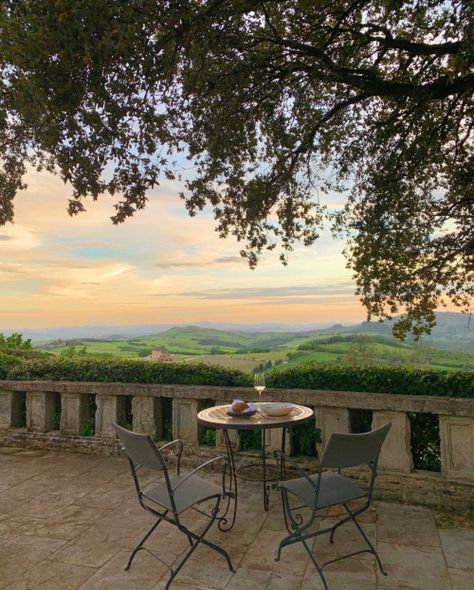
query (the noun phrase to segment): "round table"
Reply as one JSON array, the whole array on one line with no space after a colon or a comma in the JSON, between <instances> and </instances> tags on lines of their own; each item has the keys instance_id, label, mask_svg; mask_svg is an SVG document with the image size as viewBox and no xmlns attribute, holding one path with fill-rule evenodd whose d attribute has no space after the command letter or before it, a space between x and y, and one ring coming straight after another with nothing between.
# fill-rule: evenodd
<instances>
[{"instance_id":1,"label":"round table","mask_svg":"<svg viewBox=\"0 0 474 590\"><path fill-rule=\"evenodd\" d=\"M262 430L262 478L256 481L263 481L263 498L265 512L269 507L269 482L276 479L268 477L265 443L265 433L267 429L282 428L281 452L285 452L286 432L296 425L311 420L314 413L312 409L305 406L294 404L290 413L284 416L276 417L269 416L262 411L257 402L257 413L248 417L230 416L226 413L231 404L210 407L198 413L197 419L201 425L222 430L224 437L229 466L229 485L226 491L227 503L223 514L219 520L219 529L223 531L230 530L235 522L237 507L237 478L250 479L238 474L236 467L233 450L228 431L233 430ZM280 479L284 479L284 462L280 461ZM234 508L229 515L232 504Z\"/></svg>"}]
</instances>

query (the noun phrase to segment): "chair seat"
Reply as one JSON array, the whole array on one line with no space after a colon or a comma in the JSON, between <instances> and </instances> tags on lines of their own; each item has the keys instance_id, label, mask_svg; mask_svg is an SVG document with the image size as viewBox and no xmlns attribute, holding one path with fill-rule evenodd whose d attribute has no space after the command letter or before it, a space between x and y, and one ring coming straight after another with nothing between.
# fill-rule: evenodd
<instances>
[{"instance_id":1,"label":"chair seat","mask_svg":"<svg viewBox=\"0 0 474 590\"><path fill-rule=\"evenodd\" d=\"M193 505L211 498L222 494L222 488L204 479L197 476L192 476L176 490L174 496L177 513L181 513ZM172 512L173 510L167 486L165 481L162 482L143 493L143 496L159 504ZM187 476L185 475L170 478L171 486L173 488L182 480Z\"/></svg>"},{"instance_id":2,"label":"chair seat","mask_svg":"<svg viewBox=\"0 0 474 590\"><path fill-rule=\"evenodd\" d=\"M319 509L360 498L368 495L367 492L358 487L352 480L337 473L330 471L326 471L321 474L320 490L318 496L317 506L315 506L315 491L308 481L303 477L285 481L280 483L280 486L286 489L293 494L300 498L303 503L309 507ZM308 477L317 485L318 474L314 474Z\"/></svg>"}]
</instances>

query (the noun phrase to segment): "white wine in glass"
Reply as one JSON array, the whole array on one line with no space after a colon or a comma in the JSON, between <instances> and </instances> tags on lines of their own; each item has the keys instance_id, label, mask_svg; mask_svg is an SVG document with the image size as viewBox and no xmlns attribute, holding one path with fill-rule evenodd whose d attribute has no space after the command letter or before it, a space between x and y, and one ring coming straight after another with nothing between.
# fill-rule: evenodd
<instances>
[{"instance_id":1,"label":"white wine in glass","mask_svg":"<svg viewBox=\"0 0 474 590\"><path fill-rule=\"evenodd\" d=\"M255 373L254 380L254 389L258 392L259 396L260 398L262 393L265 390L266 386L265 381L265 377L264 373Z\"/></svg>"}]
</instances>

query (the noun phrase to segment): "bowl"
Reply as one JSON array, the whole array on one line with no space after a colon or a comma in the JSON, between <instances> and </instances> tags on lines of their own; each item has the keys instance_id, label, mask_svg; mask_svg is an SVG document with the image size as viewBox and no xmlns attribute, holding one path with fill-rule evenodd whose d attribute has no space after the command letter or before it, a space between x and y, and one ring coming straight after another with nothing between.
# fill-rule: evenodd
<instances>
[{"instance_id":1,"label":"bowl","mask_svg":"<svg viewBox=\"0 0 474 590\"><path fill-rule=\"evenodd\" d=\"M259 407L266 415L276 417L289 415L294 406L292 403L280 402L264 402L259 404Z\"/></svg>"}]
</instances>

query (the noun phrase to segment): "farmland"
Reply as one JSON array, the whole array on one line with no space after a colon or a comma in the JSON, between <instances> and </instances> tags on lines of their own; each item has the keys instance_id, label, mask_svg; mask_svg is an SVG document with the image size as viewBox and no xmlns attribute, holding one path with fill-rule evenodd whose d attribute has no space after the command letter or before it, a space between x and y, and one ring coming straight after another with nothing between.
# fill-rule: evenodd
<instances>
[{"instance_id":1,"label":"farmland","mask_svg":"<svg viewBox=\"0 0 474 590\"><path fill-rule=\"evenodd\" d=\"M389 336L378 334L353 334L331 330L294 333L288 332L250 332L228 331L193 326L175 327L151 336L70 339L66 340L54 340L36 344L43 350L61 355L80 355L125 358L145 358L154 350L171 353L177 362L217 364L250 372L259 369L267 369L284 365L286 367L312 362L360 365L388 365L445 370L474 370L474 355L454 350L449 350L412 343L401 343Z\"/></svg>"}]
</instances>

